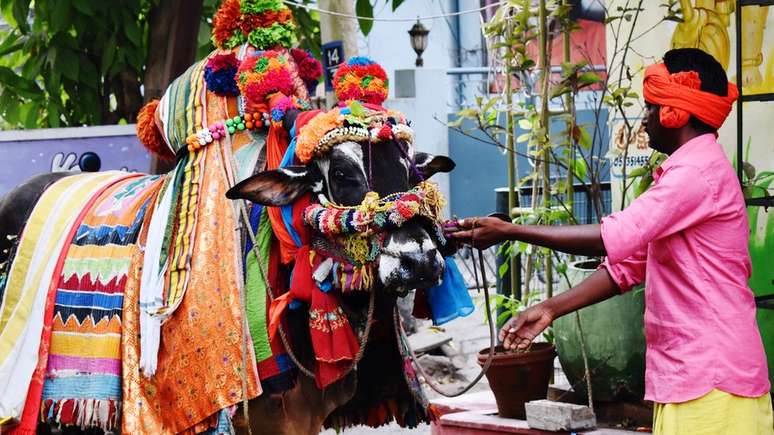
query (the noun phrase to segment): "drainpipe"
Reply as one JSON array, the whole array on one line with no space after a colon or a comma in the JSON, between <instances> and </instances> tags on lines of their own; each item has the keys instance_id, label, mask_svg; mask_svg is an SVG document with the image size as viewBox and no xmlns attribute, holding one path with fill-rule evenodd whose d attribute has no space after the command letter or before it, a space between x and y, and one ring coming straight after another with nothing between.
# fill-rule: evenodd
<instances>
[{"instance_id":1,"label":"drainpipe","mask_svg":"<svg viewBox=\"0 0 774 435\"><path fill-rule=\"evenodd\" d=\"M453 63L455 67L462 67L462 52L460 15L455 15L453 19L453 30L454 56ZM462 79L462 75L454 75L453 81L454 79L453 87L455 94L455 101L458 107L462 106L464 99L461 91ZM452 0L452 13L456 13L460 11L460 0Z\"/></svg>"}]
</instances>

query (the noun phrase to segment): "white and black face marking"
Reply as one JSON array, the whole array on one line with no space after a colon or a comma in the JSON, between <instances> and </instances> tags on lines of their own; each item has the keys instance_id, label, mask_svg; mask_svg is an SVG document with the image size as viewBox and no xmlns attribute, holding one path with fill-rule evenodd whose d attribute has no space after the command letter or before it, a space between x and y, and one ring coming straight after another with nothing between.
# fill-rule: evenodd
<instances>
[{"instance_id":1,"label":"white and black face marking","mask_svg":"<svg viewBox=\"0 0 774 435\"><path fill-rule=\"evenodd\" d=\"M379 260L379 279L385 288L394 289L400 296L415 288L426 288L431 287L439 283L442 277L445 265L444 260L437 248L435 242L425 230L419 224L403 227L387 235Z\"/></svg>"},{"instance_id":2,"label":"white and black face marking","mask_svg":"<svg viewBox=\"0 0 774 435\"><path fill-rule=\"evenodd\" d=\"M334 147L327 157L316 161L317 166L324 179L323 191L328 200L340 205L351 206L360 204L369 190L377 192L381 197L394 193L407 191L411 186L409 180L409 172L410 164L405 157L404 152L413 153L413 148L407 148L402 151L397 143L380 143L370 145L366 143L345 142ZM414 222L410 222L387 235L379 263L379 279L384 288L396 290L400 293L416 288L435 285L439 280L443 271L443 257L437 252L435 241L422 226ZM369 179L374 183L369 187Z\"/></svg>"}]
</instances>

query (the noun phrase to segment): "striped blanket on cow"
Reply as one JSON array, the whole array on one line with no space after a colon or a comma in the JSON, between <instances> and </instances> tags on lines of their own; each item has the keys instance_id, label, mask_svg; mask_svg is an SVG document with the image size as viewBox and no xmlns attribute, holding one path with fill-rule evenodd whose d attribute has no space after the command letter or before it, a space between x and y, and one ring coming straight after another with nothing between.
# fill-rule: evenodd
<instances>
[{"instance_id":1,"label":"striped blanket on cow","mask_svg":"<svg viewBox=\"0 0 774 435\"><path fill-rule=\"evenodd\" d=\"M70 245L86 215L102 193L126 180L135 179L139 175L120 172L108 172L99 174L84 174L67 177L52 185L38 201L23 231L17 253L9 272L0 313L0 404L0 415L3 423L23 420L26 424L17 429L17 433L34 433L50 346L53 313L61 275L66 269L65 264Z\"/></svg>"},{"instance_id":2,"label":"striped blanket on cow","mask_svg":"<svg viewBox=\"0 0 774 435\"><path fill-rule=\"evenodd\" d=\"M58 282L53 315L49 357L42 397L44 419L56 423L98 427L111 430L117 427L121 409L121 345L123 294L131 261L130 248L135 244L147 210L161 183L159 176L140 176L126 179L105 190L84 217L70 243Z\"/></svg>"}]
</instances>

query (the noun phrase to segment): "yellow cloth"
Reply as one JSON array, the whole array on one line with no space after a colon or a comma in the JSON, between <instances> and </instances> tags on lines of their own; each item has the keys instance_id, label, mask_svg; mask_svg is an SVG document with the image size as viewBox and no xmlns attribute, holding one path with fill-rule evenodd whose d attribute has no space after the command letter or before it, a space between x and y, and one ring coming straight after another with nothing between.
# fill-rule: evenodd
<instances>
[{"instance_id":1,"label":"yellow cloth","mask_svg":"<svg viewBox=\"0 0 774 435\"><path fill-rule=\"evenodd\" d=\"M772 416L771 396L767 393L757 398L750 398L737 396L715 389L706 395L694 400L682 403L656 404L654 408L654 414L653 435L774 435L774 420Z\"/></svg>"}]
</instances>

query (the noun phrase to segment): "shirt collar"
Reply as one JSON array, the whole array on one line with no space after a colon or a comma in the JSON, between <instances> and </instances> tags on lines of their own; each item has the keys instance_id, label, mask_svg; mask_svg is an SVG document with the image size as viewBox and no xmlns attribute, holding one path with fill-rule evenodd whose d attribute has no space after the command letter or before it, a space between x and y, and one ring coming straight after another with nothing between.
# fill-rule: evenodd
<instances>
[{"instance_id":1,"label":"shirt collar","mask_svg":"<svg viewBox=\"0 0 774 435\"><path fill-rule=\"evenodd\" d=\"M665 160L653 173L654 181L657 181L664 172L671 167L683 163L692 161L696 159L697 154L699 154L711 152L710 144L716 141L715 134L709 133L695 137L682 145Z\"/></svg>"}]
</instances>

